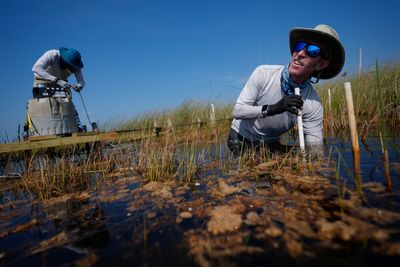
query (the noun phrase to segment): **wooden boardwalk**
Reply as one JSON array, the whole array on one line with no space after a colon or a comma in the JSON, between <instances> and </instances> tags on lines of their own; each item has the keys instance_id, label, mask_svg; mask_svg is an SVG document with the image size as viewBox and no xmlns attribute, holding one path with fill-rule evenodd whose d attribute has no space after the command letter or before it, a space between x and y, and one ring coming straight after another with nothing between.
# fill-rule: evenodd
<instances>
[{"instance_id":1,"label":"wooden boardwalk","mask_svg":"<svg viewBox=\"0 0 400 267\"><path fill-rule=\"evenodd\" d=\"M142 138L151 136L150 134L146 134L142 131L115 131L113 132L106 132L102 133L98 132L91 132L75 133L71 136L63 137L54 135L48 136L44 136L30 137L28 140L19 142L12 143L8 143L0 144L0 154L4 154L28 151L48 148L55 147L63 147L73 145L83 144L87 143L104 142L112 141L116 142L121 141L133 141L142 139Z\"/></svg>"}]
</instances>

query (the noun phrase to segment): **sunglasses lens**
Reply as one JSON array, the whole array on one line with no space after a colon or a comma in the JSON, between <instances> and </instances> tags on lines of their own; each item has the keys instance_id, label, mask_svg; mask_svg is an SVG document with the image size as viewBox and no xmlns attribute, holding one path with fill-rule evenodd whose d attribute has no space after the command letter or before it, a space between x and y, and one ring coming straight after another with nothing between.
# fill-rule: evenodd
<instances>
[{"instance_id":1,"label":"sunglasses lens","mask_svg":"<svg viewBox=\"0 0 400 267\"><path fill-rule=\"evenodd\" d=\"M299 52L305 48L307 44L306 42L300 41L298 42L296 42L294 46L294 50L297 52Z\"/></svg>"},{"instance_id":2,"label":"sunglasses lens","mask_svg":"<svg viewBox=\"0 0 400 267\"><path fill-rule=\"evenodd\" d=\"M320 55L321 51L321 50L318 46L314 45L309 45L307 49L307 54L311 57L316 57Z\"/></svg>"}]
</instances>

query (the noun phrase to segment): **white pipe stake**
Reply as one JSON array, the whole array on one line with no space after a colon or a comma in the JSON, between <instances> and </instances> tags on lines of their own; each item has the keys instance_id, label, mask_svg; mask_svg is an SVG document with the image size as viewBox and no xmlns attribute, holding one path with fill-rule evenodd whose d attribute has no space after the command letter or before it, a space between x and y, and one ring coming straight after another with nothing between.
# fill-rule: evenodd
<instances>
[{"instance_id":1,"label":"white pipe stake","mask_svg":"<svg viewBox=\"0 0 400 267\"><path fill-rule=\"evenodd\" d=\"M297 117L298 124L299 136L299 141L301 150L303 153L305 149L305 145L304 136L303 128L302 115L300 110ZM300 95L300 90L297 86L297 88L295 88L295 93L296 95Z\"/></svg>"},{"instance_id":2,"label":"white pipe stake","mask_svg":"<svg viewBox=\"0 0 400 267\"><path fill-rule=\"evenodd\" d=\"M215 111L214 104L211 104L211 115L210 113L211 126L214 127L215 125L216 119L215 115Z\"/></svg>"},{"instance_id":3,"label":"white pipe stake","mask_svg":"<svg viewBox=\"0 0 400 267\"><path fill-rule=\"evenodd\" d=\"M328 88L328 98L329 112L331 112L331 90L332 89Z\"/></svg>"}]
</instances>

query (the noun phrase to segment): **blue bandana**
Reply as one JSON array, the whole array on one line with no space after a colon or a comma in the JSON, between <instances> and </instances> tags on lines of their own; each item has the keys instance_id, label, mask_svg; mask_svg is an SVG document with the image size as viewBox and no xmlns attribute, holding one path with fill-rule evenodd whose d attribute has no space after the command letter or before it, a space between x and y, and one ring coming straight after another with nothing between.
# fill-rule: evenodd
<instances>
[{"instance_id":1,"label":"blue bandana","mask_svg":"<svg viewBox=\"0 0 400 267\"><path fill-rule=\"evenodd\" d=\"M294 91L296 87L299 87L300 89L300 94L302 94L304 90L308 85L310 83L310 79L308 79L302 83L300 84L295 83L291 78L288 71L288 67L286 65L281 76L281 88L284 93L288 95L294 95Z\"/></svg>"}]
</instances>

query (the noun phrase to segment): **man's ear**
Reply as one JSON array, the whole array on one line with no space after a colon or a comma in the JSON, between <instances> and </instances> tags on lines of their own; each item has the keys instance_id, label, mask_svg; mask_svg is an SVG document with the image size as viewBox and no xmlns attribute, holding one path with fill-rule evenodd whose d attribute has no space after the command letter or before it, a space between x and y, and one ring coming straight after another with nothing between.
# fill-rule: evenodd
<instances>
[{"instance_id":1,"label":"man's ear","mask_svg":"<svg viewBox=\"0 0 400 267\"><path fill-rule=\"evenodd\" d=\"M319 71L323 69L324 69L330 65L330 61L326 59L322 59L317 65L316 63L315 70Z\"/></svg>"}]
</instances>

